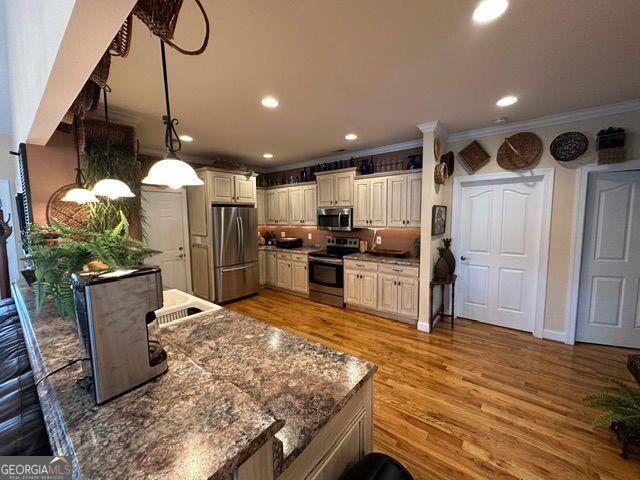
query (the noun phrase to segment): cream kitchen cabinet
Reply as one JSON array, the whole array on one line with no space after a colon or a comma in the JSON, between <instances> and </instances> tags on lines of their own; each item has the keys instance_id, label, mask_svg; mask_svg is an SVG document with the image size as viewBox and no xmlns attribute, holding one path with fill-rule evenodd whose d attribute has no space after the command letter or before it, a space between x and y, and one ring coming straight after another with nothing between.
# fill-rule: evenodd
<instances>
[{"instance_id":1,"label":"cream kitchen cabinet","mask_svg":"<svg viewBox=\"0 0 640 480\"><path fill-rule=\"evenodd\" d=\"M317 207L328 207L353 206L353 188L355 176L355 167L338 171L316 172L317 192Z\"/></svg>"},{"instance_id":2,"label":"cream kitchen cabinet","mask_svg":"<svg viewBox=\"0 0 640 480\"><path fill-rule=\"evenodd\" d=\"M346 304L351 305L360 306L372 309L377 309L377 264L373 262L364 262L346 261L344 273L344 299Z\"/></svg>"},{"instance_id":3,"label":"cream kitchen cabinet","mask_svg":"<svg viewBox=\"0 0 640 480\"><path fill-rule=\"evenodd\" d=\"M266 283L266 255L264 250L260 250L258 253L258 261L259 281L259 285L263 287Z\"/></svg>"},{"instance_id":4,"label":"cream kitchen cabinet","mask_svg":"<svg viewBox=\"0 0 640 480\"><path fill-rule=\"evenodd\" d=\"M277 255L275 251L270 251L266 250L265 253L265 285L276 286L277 284Z\"/></svg>"},{"instance_id":5,"label":"cream kitchen cabinet","mask_svg":"<svg viewBox=\"0 0 640 480\"><path fill-rule=\"evenodd\" d=\"M311 225L316 225L317 206L316 189L316 185L303 185L305 186L289 187L289 222L291 226L302 225L308 226Z\"/></svg>"},{"instance_id":6,"label":"cream kitchen cabinet","mask_svg":"<svg viewBox=\"0 0 640 480\"><path fill-rule=\"evenodd\" d=\"M376 178L358 179L354 180L354 227L385 227L387 223L387 191L388 177L374 177Z\"/></svg>"},{"instance_id":7,"label":"cream kitchen cabinet","mask_svg":"<svg viewBox=\"0 0 640 480\"><path fill-rule=\"evenodd\" d=\"M248 178L243 174L219 171L210 169L206 171L206 181L209 201L213 203L231 203L252 204L256 204L256 179L253 175Z\"/></svg>"},{"instance_id":8,"label":"cream kitchen cabinet","mask_svg":"<svg viewBox=\"0 0 640 480\"><path fill-rule=\"evenodd\" d=\"M388 177L387 194L387 227L420 227L422 173L411 174L392 176Z\"/></svg>"},{"instance_id":9,"label":"cream kitchen cabinet","mask_svg":"<svg viewBox=\"0 0 640 480\"><path fill-rule=\"evenodd\" d=\"M378 274L378 309L387 312L415 319L418 315L419 283L419 267L408 267L385 264L380 266L380 270Z\"/></svg>"},{"instance_id":10,"label":"cream kitchen cabinet","mask_svg":"<svg viewBox=\"0 0 640 480\"><path fill-rule=\"evenodd\" d=\"M292 263L290 258L277 258L277 286L280 288L290 290L292 289Z\"/></svg>"},{"instance_id":11,"label":"cream kitchen cabinet","mask_svg":"<svg viewBox=\"0 0 640 480\"><path fill-rule=\"evenodd\" d=\"M308 285L308 262L305 255L304 261L299 260L297 261L292 261L291 265L291 272L292 282L291 289L298 292L303 293L308 293L309 290Z\"/></svg>"},{"instance_id":12,"label":"cream kitchen cabinet","mask_svg":"<svg viewBox=\"0 0 640 480\"><path fill-rule=\"evenodd\" d=\"M266 209L266 194L264 189L258 189L256 193L256 205L258 220L258 225L266 225L266 216L267 218Z\"/></svg>"},{"instance_id":13,"label":"cream kitchen cabinet","mask_svg":"<svg viewBox=\"0 0 640 480\"><path fill-rule=\"evenodd\" d=\"M289 223L290 205L288 188L285 187L266 191L266 220L268 225L288 225Z\"/></svg>"}]
</instances>

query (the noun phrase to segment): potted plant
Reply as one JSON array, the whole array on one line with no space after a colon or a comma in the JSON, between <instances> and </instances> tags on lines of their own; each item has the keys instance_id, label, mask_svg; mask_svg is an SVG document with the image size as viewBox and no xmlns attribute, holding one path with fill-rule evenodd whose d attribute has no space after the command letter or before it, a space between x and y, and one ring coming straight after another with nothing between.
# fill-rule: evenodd
<instances>
[{"instance_id":1,"label":"potted plant","mask_svg":"<svg viewBox=\"0 0 640 480\"><path fill-rule=\"evenodd\" d=\"M148 248L140 242L130 237L128 231L128 223L123 213L120 211L120 221L115 227L96 232L87 229L71 228L56 222L51 226L33 225L28 234L29 253L26 259L27 264L33 268L36 280L33 285L36 297L38 311L41 310L47 297L51 296L59 315L63 317L75 317L73 294L71 288L71 273L79 271L91 271L122 266L127 267L139 264L147 257L158 252ZM50 231L57 235L54 243L50 242Z\"/></svg>"},{"instance_id":2,"label":"potted plant","mask_svg":"<svg viewBox=\"0 0 640 480\"><path fill-rule=\"evenodd\" d=\"M622 458L629 458L629 446L633 444L640 445L640 388L633 387L624 382L617 379L609 379L610 384L601 391L587 396L584 400L586 405L600 409L605 411L593 420L592 425L596 427L608 427L615 433L618 439L622 444Z\"/></svg>"}]
</instances>

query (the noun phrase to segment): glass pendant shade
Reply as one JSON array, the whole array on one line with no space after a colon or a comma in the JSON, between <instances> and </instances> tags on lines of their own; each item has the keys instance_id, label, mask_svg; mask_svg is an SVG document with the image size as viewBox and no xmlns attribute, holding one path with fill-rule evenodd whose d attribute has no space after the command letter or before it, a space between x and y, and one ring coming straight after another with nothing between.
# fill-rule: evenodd
<instances>
[{"instance_id":1,"label":"glass pendant shade","mask_svg":"<svg viewBox=\"0 0 640 480\"><path fill-rule=\"evenodd\" d=\"M131 190L127 184L119 180L107 178L99 181L95 184L92 190L94 195L103 196L107 197L113 200L123 197L135 197L135 194Z\"/></svg>"},{"instance_id":2,"label":"glass pendant shade","mask_svg":"<svg viewBox=\"0 0 640 480\"><path fill-rule=\"evenodd\" d=\"M145 184L167 186L173 189L178 189L184 186L188 186L203 185L204 183L197 175L195 171L190 165L183 161L179 160L177 156L173 153L168 153L165 159L159 161L152 165L147 176L141 182Z\"/></svg>"},{"instance_id":3,"label":"glass pendant shade","mask_svg":"<svg viewBox=\"0 0 640 480\"><path fill-rule=\"evenodd\" d=\"M94 203L99 201L95 194L89 190L80 187L76 187L66 192L66 193L61 200L67 202L74 202L80 204L90 203Z\"/></svg>"}]
</instances>

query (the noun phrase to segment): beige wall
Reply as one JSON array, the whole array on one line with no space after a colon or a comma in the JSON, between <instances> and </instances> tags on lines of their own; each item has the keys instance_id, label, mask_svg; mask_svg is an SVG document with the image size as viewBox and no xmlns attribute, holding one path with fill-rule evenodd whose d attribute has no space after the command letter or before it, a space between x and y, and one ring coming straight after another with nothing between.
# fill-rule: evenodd
<instances>
[{"instance_id":1,"label":"beige wall","mask_svg":"<svg viewBox=\"0 0 640 480\"><path fill-rule=\"evenodd\" d=\"M566 333L567 298L573 217L576 171L579 166L596 162L595 140L598 130L612 126L625 128L627 132L627 159L640 159L640 112L630 112L531 130L543 140L543 153L537 167L551 167L555 169L549 260L544 329ZM589 151L580 159L576 160L577 165L566 166L556 161L549 153L549 145L558 134L573 130L584 132L589 138L590 144ZM489 163L482 167L477 173L492 173L504 171L495 161L498 148L508 134L480 137L478 140L491 156ZM452 181L450 181L434 195L434 203L448 205L447 232L450 232L451 216ZM454 176L468 175L458 154L471 140L451 142L446 146L456 154ZM425 162L425 172L429 170ZM428 147L425 141L425 152Z\"/></svg>"}]
</instances>

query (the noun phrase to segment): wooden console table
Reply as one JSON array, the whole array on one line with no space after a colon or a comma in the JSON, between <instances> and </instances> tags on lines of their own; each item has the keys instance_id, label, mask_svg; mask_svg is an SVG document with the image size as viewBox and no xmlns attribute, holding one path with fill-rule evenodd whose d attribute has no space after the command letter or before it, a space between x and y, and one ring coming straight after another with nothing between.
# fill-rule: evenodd
<instances>
[{"instance_id":1,"label":"wooden console table","mask_svg":"<svg viewBox=\"0 0 640 480\"><path fill-rule=\"evenodd\" d=\"M430 316L429 320L430 326L430 331L433 331L436 321L445 316L444 312L445 300L445 287L450 284L451 288L451 329L454 329L455 309L455 283L458 276L454 274L446 280L438 280L434 278L430 282L429 312ZM441 286L441 306L435 314L433 312L433 292L435 287Z\"/></svg>"}]
</instances>

